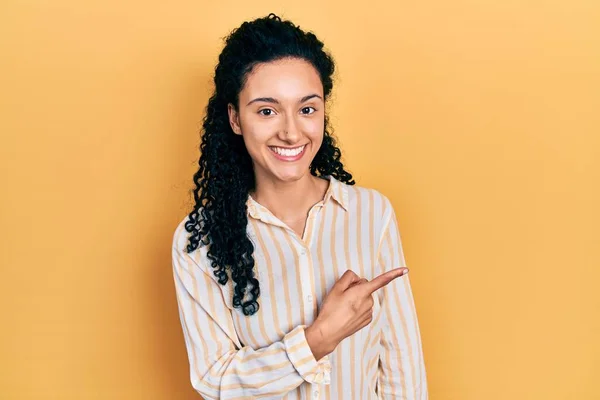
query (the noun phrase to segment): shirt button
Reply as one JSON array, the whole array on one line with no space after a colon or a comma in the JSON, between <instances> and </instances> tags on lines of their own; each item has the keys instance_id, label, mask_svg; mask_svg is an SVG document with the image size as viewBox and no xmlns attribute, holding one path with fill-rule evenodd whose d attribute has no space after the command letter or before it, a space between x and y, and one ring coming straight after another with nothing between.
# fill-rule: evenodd
<instances>
[{"instance_id":1,"label":"shirt button","mask_svg":"<svg viewBox=\"0 0 600 400\"><path fill-rule=\"evenodd\" d=\"M310 302L312 302L312 295L308 295L307 297L307 301Z\"/></svg>"},{"instance_id":2,"label":"shirt button","mask_svg":"<svg viewBox=\"0 0 600 400\"><path fill-rule=\"evenodd\" d=\"M313 393L313 397L314 399L318 399L319 397L319 390L317 389L315 389Z\"/></svg>"},{"instance_id":3,"label":"shirt button","mask_svg":"<svg viewBox=\"0 0 600 400\"><path fill-rule=\"evenodd\" d=\"M301 255L305 255L306 254L306 250L305 249L301 249L300 252Z\"/></svg>"}]
</instances>

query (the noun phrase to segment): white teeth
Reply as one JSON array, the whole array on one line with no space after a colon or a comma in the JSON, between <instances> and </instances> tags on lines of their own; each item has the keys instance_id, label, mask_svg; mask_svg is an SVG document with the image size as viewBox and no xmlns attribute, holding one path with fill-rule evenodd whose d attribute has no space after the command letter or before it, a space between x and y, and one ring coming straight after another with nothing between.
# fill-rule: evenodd
<instances>
[{"instance_id":1,"label":"white teeth","mask_svg":"<svg viewBox=\"0 0 600 400\"><path fill-rule=\"evenodd\" d=\"M303 150L305 146L301 146L301 147L294 149L284 149L276 147L271 147L274 151L280 155L288 157L292 157L297 155L301 153Z\"/></svg>"}]
</instances>

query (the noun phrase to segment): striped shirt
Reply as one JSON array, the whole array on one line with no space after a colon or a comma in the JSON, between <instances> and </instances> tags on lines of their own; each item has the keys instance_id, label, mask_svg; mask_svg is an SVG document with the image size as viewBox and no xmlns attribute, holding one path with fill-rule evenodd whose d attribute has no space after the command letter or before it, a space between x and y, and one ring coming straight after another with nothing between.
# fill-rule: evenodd
<instances>
[{"instance_id":1,"label":"striped shirt","mask_svg":"<svg viewBox=\"0 0 600 400\"><path fill-rule=\"evenodd\" d=\"M416 311L408 274L398 278L374 293L373 319L370 324L346 338L329 354L317 361L306 340L305 330L316 318L323 300L333 285L348 268L369 280L390 269L406 266L395 212L388 198L376 190L347 184L329 176L330 183L324 198L310 209L302 237L248 195L247 204L248 221L247 233L254 246L255 274L260 284L259 309L253 316L245 317L241 309L232 307L233 280L220 286L207 257L207 246L200 247L190 254L185 252L189 233L183 228L188 216L178 226L174 234L172 253L174 279L180 319L189 361L192 387L206 399L340 399L347 400L388 399L414 399L423 400L428 398L427 380Z\"/></svg>"}]
</instances>

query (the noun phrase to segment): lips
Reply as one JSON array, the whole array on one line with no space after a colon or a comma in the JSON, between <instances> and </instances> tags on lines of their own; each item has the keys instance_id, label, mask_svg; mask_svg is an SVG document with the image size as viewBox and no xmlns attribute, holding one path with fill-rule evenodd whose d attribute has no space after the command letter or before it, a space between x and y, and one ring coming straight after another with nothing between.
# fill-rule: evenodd
<instances>
[{"instance_id":1,"label":"lips","mask_svg":"<svg viewBox=\"0 0 600 400\"><path fill-rule=\"evenodd\" d=\"M284 148L273 146L269 146L271 153L278 159L282 161L296 161L300 159L304 154L306 150L307 145L303 145L292 149Z\"/></svg>"}]
</instances>

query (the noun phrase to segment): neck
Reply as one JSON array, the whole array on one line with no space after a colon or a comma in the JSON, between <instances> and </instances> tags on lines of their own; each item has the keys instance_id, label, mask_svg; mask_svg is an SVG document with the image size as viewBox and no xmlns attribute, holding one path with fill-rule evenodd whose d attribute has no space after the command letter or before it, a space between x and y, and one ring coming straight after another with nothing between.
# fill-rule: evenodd
<instances>
[{"instance_id":1,"label":"neck","mask_svg":"<svg viewBox=\"0 0 600 400\"><path fill-rule=\"evenodd\" d=\"M308 211L313 205L322 200L327 190L329 184L327 180L313 176L309 171L303 177L298 180L285 182L269 177L264 177L256 176L256 190L250 194L254 200L265 207L279 219L284 222L293 221L306 218Z\"/></svg>"}]
</instances>

